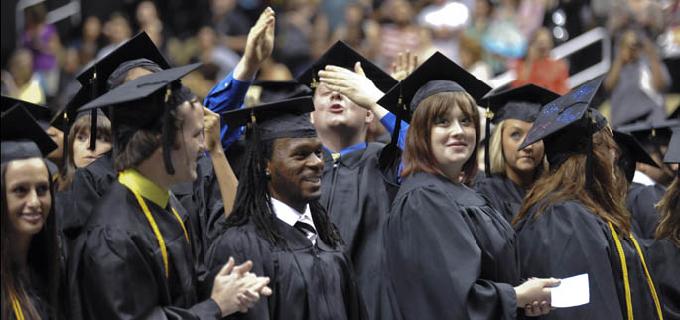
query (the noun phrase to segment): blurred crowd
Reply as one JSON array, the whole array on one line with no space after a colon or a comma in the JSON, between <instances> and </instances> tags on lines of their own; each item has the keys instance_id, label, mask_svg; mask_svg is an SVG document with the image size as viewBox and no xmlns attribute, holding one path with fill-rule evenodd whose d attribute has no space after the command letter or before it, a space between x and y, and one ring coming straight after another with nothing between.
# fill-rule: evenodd
<instances>
[{"instance_id":1,"label":"blurred crowd","mask_svg":"<svg viewBox=\"0 0 680 320\"><path fill-rule=\"evenodd\" d=\"M664 56L677 56L680 51L680 33L678 1L626 0L318 0L263 1L255 0L214 0L198 1L187 12L169 12L168 4L145 0L120 3L120 10L105 16L83 16L78 30L60 33L56 27L46 22L48 8L44 2L25 9L23 32L17 36L19 43L2 70L2 94L56 108L62 107L79 88L75 77L81 69L95 58L103 56L141 30L146 31L168 59L175 65L201 61L204 67L184 81L200 96L205 96L209 89L233 69L243 52L246 36L261 9L270 4L278 13L276 42L273 55L263 66L257 77L261 80L287 80L295 77L337 40L342 40L388 71L399 52L410 51L423 61L438 50L482 80L487 81L507 71L514 71L513 86L534 83L561 94L569 90L568 79L570 75L598 62L598 48L589 48L564 60L553 60L549 53L554 47L596 27L604 27L610 32L613 50L611 71L605 86L619 109L631 102L648 104L661 117L665 103L663 95L672 85L672 74L662 60ZM614 118L614 125L631 122L629 114ZM203 17L191 25L176 17ZM631 101L631 85L635 90Z\"/></svg>"}]
</instances>

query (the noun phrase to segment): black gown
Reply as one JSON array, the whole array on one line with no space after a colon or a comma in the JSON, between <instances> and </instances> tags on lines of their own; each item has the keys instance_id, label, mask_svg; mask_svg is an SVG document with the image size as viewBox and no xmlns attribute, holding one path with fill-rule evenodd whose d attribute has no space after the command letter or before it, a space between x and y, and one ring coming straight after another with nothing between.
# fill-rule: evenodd
<instances>
[{"instance_id":1,"label":"black gown","mask_svg":"<svg viewBox=\"0 0 680 320\"><path fill-rule=\"evenodd\" d=\"M315 246L298 230L275 218L277 230L287 242L288 248L275 247L259 236L253 223L249 222L241 226L231 227L215 240L208 252L208 264L214 276L230 257L234 257L237 264L251 259L254 265L252 271L259 276L268 276L273 293L271 297L261 298L247 314L237 313L229 319L288 320L317 319L366 319L365 309L357 289L350 262L339 248L333 249L318 238Z\"/></svg>"},{"instance_id":2,"label":"black gown","mask_svg":"<svg viewBox=\"0 0 680 320\"><path fill-rule=\"evenodd\" d=\"M680 248L667 239L648 241L646 242L648 264L650 271L655 282L657 291L660 293L660 297L665 320L680 320L680 277L678 277L678 271L680 267Z\"/></svg>"},{"instance_id":3,"label":"black gown","mask_svg":"<svg viewBox=\"0 0 680 320\"><path fill-rule=\"evenodd\" d=\"M320 203L324 205L332 221L337 227L344 242L345 252L351 259L355 270L359 287L369 312L370 319L382 319L379 314L380 278L379 257L382 250L379 244L380 240L380 228L388 214L391 201L398 188L396 181L397 174L394 168L385 165L386 169L381 169L380 158L385 145L378 143L369 143L366 148L348 153L334 160L328 152L324 153L325 164L322 179L322 193Z\"/></svg>"},{"instance_id":4,"label":"black gown","mask_svg":"<svg viewBox=\"0 0 680 320\"><path fill-rule=\"evenodd\" d=\"M646 186L634 183L629 188L626 203L627 207L631 214L634 221L634 230L640 239L653 239L656 228L659 222L659 215L655 208L656 203L662 198L665 192L665 188L659 184Z\"/></svg>"},{"instance_id":5,"label":"black gown","mask_svg":"<svg viewBox=\"0 0 680 320\"><path fill-rule=\"evenodd\" d=\"M585 273L589 274L590 294L590 301L587 305L552 310L544 319L627 319L624 285L622 278L620 259L608 224L591 212L578 201L566 201L548 206L538 218L526 218L520 221L516 227L519 241L522 277L557 278L569 277ZM630 240L624 239L619 235L626 260L632 299L634 319L657 319L655 308L642 265L638 253ZM537 207L530 209L528 217L532 217Z\"/></svg>"},{"instance_id":6,"label":"black gown","mask_svg":"<svg viewBox=\"0 0 680 320\"><path fill-rule=\"evenodd\" d=\"M180 201L189 214L194 229L192 233L196 235L193 246L196 250L196 259L202 263L204 262L205 254L212 241L217 236L220 229L217 223L218 219L224 215L224 207L218 182L213 169L210 157L203 156L198 159L197 166L197 179L192 182L188 182L175 185L171 188L173 193Z\"/></svg>"},{"instance_id":7,"label":"black gown","mask_svg":"<svg viewBox=\"0 0 680 320\"><path fill-rule=\"evenodd\" d=\"M517 312L516 294L513 287L520 283L515 233L505 219L472 190L462 184L454 184L445 178L426 173L417 173L404 180L384 226L384 239L383 276L392 311L391 319L515 319Z\"/></svg>"},{"instance_id":8,"label":"black gown","mask_svg":"<svg viewBox=\"0 0 680 320\"><path fill-rule=\"evenodd\" d=\"M116 180L117 174L114 169L112 153L110 151L86 167L76 171L71 188L57 196L62 227L68 243L67 250L71 247L90 217L93 208L106 195L109 188ZM209 235L215 236L215 221L223 212L223 203L210 158L203 155L197 162L197 179L193 182L174 185L171 189L186 209L192 222L193 229L192 233L198 235L192 240L197 262L204 263L204 252L209 245Z\"/></svg>"},{"instance_id":9,"label":"black gown","mask_svg":"<svg viewBox=\"0 0 680 320\"><path fill-rule=\"evenodd\" d=\"M503 215L507 222L511 222L513 218L517 215L522 205L523 199L526 194L526 190L517 185L505 176L496 174L489 177L483 177L476 181L475 188L487 201L490 206Z\"/></svg>"},{"instance_id":10,"label":"black gown","mask_svg":"<svg viewBox=\"0 0 680 320\"><path fill-rule=\"evenodd\" d=\"M167 209L161 208L151 201L146 202L163 236L167 247L170 278L166 278L162 256L158 241L133 193L119 182L114 182L107 191L106 195L94 209L92 215L75 244L69 265L69 287L71 299L71 319L219 319L220 311L214 300L206 300L199 303L197 292L197 276L195 272L192 248L175 216ZM177 210L191 235L191 222L177 199L171 196L168 204Z\"/></svg>"}]
</instances>

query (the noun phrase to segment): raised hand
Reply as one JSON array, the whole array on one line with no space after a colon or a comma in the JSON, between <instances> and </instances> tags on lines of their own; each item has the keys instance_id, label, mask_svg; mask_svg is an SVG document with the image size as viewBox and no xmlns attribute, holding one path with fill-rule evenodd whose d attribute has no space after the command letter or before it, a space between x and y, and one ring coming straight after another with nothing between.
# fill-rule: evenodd
<instances>
[{"instance_id":1,"label":"raised hand","mask_svg":"<svg viewBox=\"0 0 680 320\"><path fill-rule=\"evenodd\" d=\"M391 76L395 79L399 81L404 79L413 72L413 71L418 65L418 59L417 55L413 54L408 50L405 52L400 52L391 65Z\"/></svg>"},{"instance_id":2,"label":"raised hand","mask_svg":"<svg viewBox=\"0 0 680 320\"><path fill-rule=\"evenodd\" d=\"M207 151L211 152L217 148L221 148L220 137L220 116L216 113L204 107L204 129L205 143Z\"/></svg>"},{"instance_id":3,"label":"raised hand","mask_svg":"<svg viewBox=\"0 0 680 320\"><path fill-rule=\"evenodd\" d=\"M257 21L250 30L247 36L245 51L243 56L234 71L234 77L239 80L250 81L260 67L263 62L271 56L274 47L275 31L275 11L268 6L261 14Z\"/></svg>"},{"instance_id":4,"label":"raised hand","mask_svg":"<svg viewBox=\"0 0 680 320\"><path fill-rule=\"evenodd\" d=\"M355 72L341 67L330 65L326 66L324 70L319 71L318 75L321 83L325 85L331 90L336 91L344 95L360 107L371 110L373 105L383 96L383 92L378 89L371 80L367 78L359 62L354 65Z\"/></svg>"}]
</instances>

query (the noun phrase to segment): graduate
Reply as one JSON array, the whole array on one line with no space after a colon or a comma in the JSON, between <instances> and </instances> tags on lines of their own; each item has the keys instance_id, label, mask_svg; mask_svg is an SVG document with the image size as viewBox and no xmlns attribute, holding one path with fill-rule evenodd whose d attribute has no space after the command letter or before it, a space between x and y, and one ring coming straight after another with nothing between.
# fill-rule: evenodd
<instances>
[{"instance_id":1,"label":"graduate","mask_svg":"<svg viewBox=\"0 0 680 320\"><path fill-rule=\"evenodd\" d=\"M327 211L345 243L345 252L351 259L357 275L360 290L368 308L370 319L381 319L379 312L379 276L380 228L387 215L391 201L398 188L398 161L401 153L399 149L407 128L405 122L400 129L395 128L396 117L375 102L397 82L390 76L342 42L337 42L318 60L311 67L298 77L298 81L314 87L314 111L311 118L324 148L324 168L320 201ZM370 143L366 141L368 128L376 116L389 131L400 135L401 139L395 135L394 144Z\"/></svg>"},{"instance_id":2,"label":"graduate","mask_svg":"<svg viewBox=\"0 0 680 320\"><path fill-rule=\"evenodd\" d=\"M645 239L649 239L649 229L655 228L658 223L658 214L654 206L656 202L652 203L656 199L660 198L654 188L647 188L643 185L633 181L637 164L642 164L658 168L659 167L652 157L638 141L635 137L627 133L616 130L613 130L613 137L618 147L619 152L616 164L623 174L626 180L617 181L617 183L627 183L626 205L632 217L631 222L632 231L639 237ZM647 196L650 191L653 196Z\"/></svg>"},{"instance_id":3,"label":"graduate","mask_svg":"<svg viewBox=\"0 0 680 320\"><path fill-rule=\"evenodd\" d=\"M677 269L680 264L680 168L676 168L676 177L657 206L661 219L656 231L656 239L647 250L648 258L652 274L661 297L664 319L680 319L680 280L677 275ZM674 129L669 148L664 159L665 163L678 165L680 161L680 126Z\"/></svg>"},{"instance_id":4,"label":"graduate","mask_svg":"<svg viewBox=\"0 0 680 320\"><path fill-rule=\"evenodd\" d=\"M68 142L64 145L68 146L67 154L64 158L65 162L65 170L59 180L59 190L66 190L70 189L76 170L87 166L111 151L112 146L111 141L111 121L101 111L97 113L96 128L96 142L94 150L89 148L90 144L92 118L91 113L80 113L71 128L67 138Z\"/></svg>"},{"instance_id":5,"label":"graduate","mask_svg":"<svg viewBox=\"0 0 680 320\"><path fill-rule=\"evenodd\" d=\"M27 319L61 319L59 287L60 282L59 251L53 201L53 183L44 157L58 147L22 106L15 106L6 111L3 107L2 119L0 180L2 187L1 241L2 304L1 311L2 319L22 320Z\"/></svg>"},{"instance_id":6,"label":"graduate","mask_svg":"<svg viewBox=\"0 0 680 320\"><path fill-rule=\"evenodd\" d=\"M318 201L321 194L321 178L323 169L322 146L315 129L309 121L309 114L313 109L312 100L309 96L266 104L248 109L243 109L225 113L223 117L230 125L239 126L250 123L248 134L248 147L241 174L234 208L226 222L224 232L214 242L208 253L208 265L214 273L232 255L238 263L250 258L253 262L253 272L271 278L272 296L261 300L248 313L235 315L234 319L284 319L289 320L312 319L365 319L365 310L360 298L349 259L343 254L340 236L323 207Z\"/></svg>"},{"instance_id":7,"label":"graduate","mask_svg":"<svg viewBox=\"0 0 680 320\"><path fill-rule=\"evenodd\" d=\"M209 296L200 297L191 238L201 236L192 233L191 221L177 200L169 190L171 185L196 179L196 162L204 147L203 108L194 95L179 83L179 79L201 65L194 65L160 71L128 82L85 105L83 111L110 105L113 118L114 166L120 173L92 214L76 243L69 263L69 284L71 292L71 316L75 319L110 319L147 317L152 318L191 319L217 319L238 311L244 311L263 294L271 293L265 286L270 280L245 273L253 266L248 262L236 268L232 259L219 269Z\"/></svg>"},{"instance_id":8,"label":"graduate","mask_svg":"<svg viewBox=\"0 0 680 320\"><path fill-rule=\"evenodd\" d=\"M488 166L485 166L487 175L475 182L475 189L486 198L490 206L500 212L510 223L518 212L526 192L543 171L546 165L542 140L521 150L517 148L526 136L540 110L541 106L559 97L559 95L536 85L529 84L524 86L495 93L489 93L479 102L483 106L487 106L491 114L490 120L495 126L486 155Z\"/></svg>"},{"instance_id":9,"label":"graduate","mask_svg":"<svg viewBox=\"0 0 680 320\"><path fill-rule=\"evenodd\" d=\"M659 220L659 215L655 208L655 206L664 194L667 186L671 183L674 177L674 173L669 166L663 163L664 154L668 147L672 132L671 127L680 125L680 120L668 120L652 124L648 123L639 123L619 128L618 131L629 133L639 141L654 161L654 165L643 163L638 163L626 200L627 206L638 228L638 236L644 239L653 239Z\"/></svg>"},{"instance_id":10,"label":"graduate","mask_svg":"<svg viewBox=\"0 0 680 320\"><path fill-rule=\"evenodd\" d=\"M122 44L109 54L86 67L78 77L83 86L54 118L53 122L61 125L67 137L75 123L85 113L77 112L79 108L94 98L93 93L101 95L118 86L127 80L131 80L147 74L169 68L169 65L145 32L141 32L131 39ZM112 151L104 153L96 160L74 172L70 185L60 189L57 195L58 214L60 218L63 232L70 248L73 241L77 238L88 219L93 208L106 193L109 187L116 178L116 173L113 169ZM92 136L92 124L95 124L95 134L98 134L99 121L95 123L91 121L92 112L88 111L90 115L90 136ZM65 159L62 171L66 172L73 159ZM66 150L70 150L69 140L65 139L64 146ZM99 117L102 113L95 110L95 114ZM65 175L65 180L70 177ZM68 157L68 151L64 155Z\"/></svg>"},{"instance_id":11,"label":"graduate","mask_svg":"<svg viewBox=\"0 0 680 320\"><path fill-rule=\"evenodd\" d=\"M520 149L543 139L550 171L536 181L533 187L527 194L519 214L514 221L519 241L522 277L535 276L569 277L586 273L589 278L590 303L580 306L553 310L545 319L661 319L659 299L641 249L631 229L630 215L624 207L625 183L619 182L624 179L616 167L617 147L606 119L597 111L589 107L602 82L602 76L589 81L543 107Z\"/></svg>"},{"instance_id":12,"label":"graduate","mask_svg":"<svg viewBox=\"0 0 680 320\"><path fill-rule=\"evenodd\" d=\"M516 319L518 308L524 308L528 315L540 315L550 311L550 287L560 283L555 279L533 279L521 284L515 235L513 229L500 213L488 206L484 199L461 182L473 179L477 169L476 151L480 134L479 116L475 101L491 90L488 86L437 52L379 101L385 105L396 106L392 110L410 121L404 154L403 181L383 228L382 276L390 303L391 315L384 311L384 319Z\"/></svg>"}]
</instances>

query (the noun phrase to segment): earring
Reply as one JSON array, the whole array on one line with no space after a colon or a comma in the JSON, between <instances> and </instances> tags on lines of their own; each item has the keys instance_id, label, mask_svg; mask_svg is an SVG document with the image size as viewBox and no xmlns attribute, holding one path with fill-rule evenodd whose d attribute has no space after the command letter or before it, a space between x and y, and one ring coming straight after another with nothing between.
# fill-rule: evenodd
<instances>
[{"instance_id":1,"label":"earring","mask_svg":"<svg viewBox=\"0 0 680 320\"><path fill-rule=\"evenodd\" d=\"M265 173L266 177L268 180L271 179L271 174L269 170L267 169Z\"/></svg>"}]
</instances>

